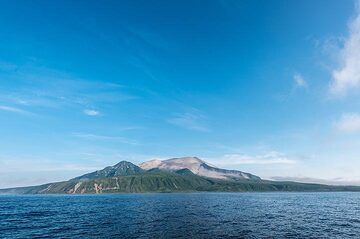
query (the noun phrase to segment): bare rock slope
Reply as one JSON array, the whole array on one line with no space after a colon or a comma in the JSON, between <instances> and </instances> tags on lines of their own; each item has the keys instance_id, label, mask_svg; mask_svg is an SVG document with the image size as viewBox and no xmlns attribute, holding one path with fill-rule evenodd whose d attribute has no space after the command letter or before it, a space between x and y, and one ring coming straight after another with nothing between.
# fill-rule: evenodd
<instances>
[{"instance_id":1,"label":"bare rock slope","mask_svg":"<svg viewBox=\"0 0 360 239\"><path fill-rule=\"evenodd\" d=\"M145 162L139 165L139 167L145 170L148 170L156 168L162 170L170 171L174 171L182 169L188 169L195 174L201 176L210 178L221 179L243 179L260 180L260 177L245 172L234 170L230 170L222 169L212 166L204 161L196 157L184 157L180 158L174 158L161 161L162 160L153 160Z\"/></svg>"}]
</instances>

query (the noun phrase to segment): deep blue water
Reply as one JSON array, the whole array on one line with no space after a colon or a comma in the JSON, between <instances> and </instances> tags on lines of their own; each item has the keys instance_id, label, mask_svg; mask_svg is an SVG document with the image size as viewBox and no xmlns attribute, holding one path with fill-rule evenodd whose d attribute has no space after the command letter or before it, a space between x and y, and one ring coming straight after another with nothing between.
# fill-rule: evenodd
<instances>
[{"instance_id":1,"label":"deep blue water","mask_svg":"<svg viewBox=\"0 0 360 239\"><path fill-rule=\"evenodd\" d=\"M6 195L0 196L0 238L232 238L360 238L360 193L349 193L200 193L178 194L134 194L55 196L51 195L43 196L12 196Z\"/></svg>"}]
</instances>

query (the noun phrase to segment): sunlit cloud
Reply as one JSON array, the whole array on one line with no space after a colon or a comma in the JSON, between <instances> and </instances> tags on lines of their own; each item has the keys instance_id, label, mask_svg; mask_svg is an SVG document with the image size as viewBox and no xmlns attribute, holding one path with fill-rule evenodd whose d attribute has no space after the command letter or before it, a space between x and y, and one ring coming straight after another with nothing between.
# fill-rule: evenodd
<instances>
[{"instance_id":1,"label":"sunlit cloud","mask_svg":"<svg viewBox=\"0 0 360 239\"><path fill-rule=\"evenodd\" d=\"M348 113L341 116L340 120L335 123L335 127L338 131L346 133L351 133L360 132L360 114L356 113Z\"/></svg>"},{"instance_id":2,"label":"sunlit cloud","mask_svg":"<svg viewBox=\"0 0 360 239\"><path fill-rule=\"evenodd\" d=\"M349 27L349 34L345 41L343 46L340 51L338 55L339 66L332 73L332 80L330 89L332 94L339 95L344 95L351 89L360 87L360 6L360 0L355 3L357 3L357 14L355 18L350 22Z\"/></svg>"},{"instance_id":3,"label":"sunlit cloud","mask_svg":"<svg viewBox=\"0 0 360 239\"><path fill-rule=\"evenodd\" d=\"M89 116L100 116L101 114L99 111L90 109L86 109L82 112L85 114Z\"/></svg>"},{"instance_id":4,"label":"sunlit cloud","mask_svg":"<svg viewBox=\"0 0 360 239\"><path fill-rule=\"evenodd\" d=\"M295 86L299 88L306 88L308 87L308 83L305 80L301 74L297 73L296 74L295 73L293 77L295 84Z\"/></svg>"}]
</instances>

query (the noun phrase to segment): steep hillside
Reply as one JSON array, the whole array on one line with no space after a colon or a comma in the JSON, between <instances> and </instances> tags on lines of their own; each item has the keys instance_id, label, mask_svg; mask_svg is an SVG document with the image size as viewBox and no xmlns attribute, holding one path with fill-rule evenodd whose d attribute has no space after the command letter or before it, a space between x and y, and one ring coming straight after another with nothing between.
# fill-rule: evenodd
<instances>
[{"instance_id":1,"label":"steep hillside","mask_svg":"<svg viewBox=\"0 0 360 239\"><path fill-rule=\"evenodd\" d=\"M74 178L73 180L85 180L103 178L132 175L142 173L144 172L144 170L137 166L129 162L125 161L122 161L117 164L113 166L109 166L101 170L100 170L93 172Z\"/></svg>"}]
</instances>

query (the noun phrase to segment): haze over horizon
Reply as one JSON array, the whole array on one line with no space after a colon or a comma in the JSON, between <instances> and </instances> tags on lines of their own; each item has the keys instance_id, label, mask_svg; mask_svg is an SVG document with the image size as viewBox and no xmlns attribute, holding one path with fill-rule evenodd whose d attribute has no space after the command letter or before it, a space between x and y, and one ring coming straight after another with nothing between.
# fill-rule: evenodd
<instances>
[{"instance_id":1,"label":"haze over horizon","mask_svg":"<svg viewBox=\"0 0 360 239\"><path fill-rule=\"evenodd\" d=\"M263 1L200 1L67 1L55 2L38 0L34 2L16 0L0 2L0 169L0 188L31 185L64 180L125 160L138 164L151 159L164 159L187 156L196 156L218 167L244 171L269 179L360 185L360 69L360 1L319 0L314 2L289 0Z\"/></svg>"}]
</instances>

